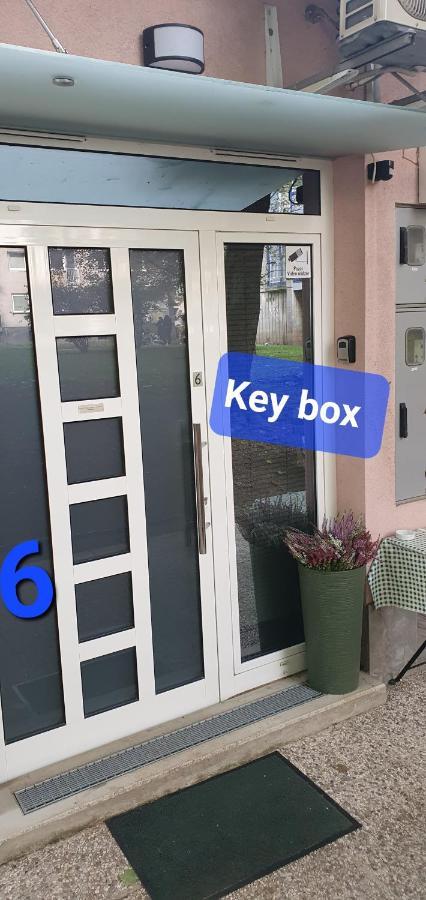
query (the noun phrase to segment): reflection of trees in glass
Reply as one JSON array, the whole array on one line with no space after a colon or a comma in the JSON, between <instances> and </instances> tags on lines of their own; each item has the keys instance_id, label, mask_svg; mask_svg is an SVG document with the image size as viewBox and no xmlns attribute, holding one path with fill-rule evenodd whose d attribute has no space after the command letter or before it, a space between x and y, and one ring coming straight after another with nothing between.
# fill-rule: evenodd
<instances>
[{"instance_id":1,"label":"reflection of trees in glass","mask_svg":"<svg viewBox=\"0 0 426 900\"><path fill-rule=\"evenodd\" d=\"M27 295L28 299L28 303L25 312L23 313L23 317L25 321L25 324L29 327L31 324L32 317L31 308L31 303L30 299L29 294Z\"/></svg>"},{"instance_id":2,"label":"reflection of trees in glass","mask_svg":"<svg viewBox=\"0 0 426 900\"><path fill-rule=\"evenodd\" d=\"M260 309L261 279L263 264L264 244L228 244L225 248L225 262L228 330L228 350L236 352L255 353L256 339L258 329Z\"/></svg>"},{"instance_id":3,"label":"reflection of trees in glass","mask_svg":"<svg viewBox=\"0 0 426 900\"><path fill-rule=\"evenodd\" d=\"M113 302L111 272L109 250L94 248L49 248L49 257L53 304L55 314L96 314L113 312Z\"/></svg>"},{"instance_id":4,"label":"reflection of trees in glass","mask_svg":"<svg viewBox=\"0 0 426 900\"><path fill-rule=\"evenodd\" d=\"M136 346L155 344L184 344L186 340L185 298L183 252L174 250L131 250L130 254Z\"/></svg>"},{"instance_id":5,"label":"reflection of trees in glass","mask_svg":"<svg viewBox=\"0 0 426 900\"><path fill-rule=\"evenodd\" d=\"M298 213L303 214L304 210L302 205L296 203L296 192L297 188L303 186L303 173L295 177L291 177L276 191L271 194L269 211L276 213Z\"/></svg>"}]
</instances>

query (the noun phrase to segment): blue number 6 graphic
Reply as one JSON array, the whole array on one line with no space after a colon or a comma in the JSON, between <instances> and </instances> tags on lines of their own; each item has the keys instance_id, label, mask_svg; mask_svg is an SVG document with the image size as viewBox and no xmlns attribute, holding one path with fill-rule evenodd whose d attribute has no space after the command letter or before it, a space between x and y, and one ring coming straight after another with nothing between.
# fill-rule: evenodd
<instances>
[{"instance_id":1,"label":"blue number 6 graphic","mask_svg":"<svg viewBox=\"0 0 426 900\"><path fill-rule=\"evenodd\" d=\"M54 595L54 588L51 580L47 572L38 566L23 566L18 569L18 565L28 556L40 553L40 543L34 540L24 542L14 547L7 555L0 570L0 591L6 606L12 614L19 618L28 619L36 618L42 615L48 610L52 603ZM36 585L38 593L34 603L26 605L20 601L17 591L18 584L24 581L31 581Z\"/></svg>"}]
</instances>

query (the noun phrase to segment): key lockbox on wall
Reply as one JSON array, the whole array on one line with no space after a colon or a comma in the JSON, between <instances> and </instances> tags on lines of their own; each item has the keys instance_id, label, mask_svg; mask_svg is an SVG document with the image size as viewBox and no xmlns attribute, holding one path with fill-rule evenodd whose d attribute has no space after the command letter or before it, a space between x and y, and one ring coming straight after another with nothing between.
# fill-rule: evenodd
<instances>
[{"instance_id":1,"label":"key lockbox on wall","mask_svg":"<svg viewBox=\"0 0 426 900\"><path fill-rule=\"evenodd\" d=\"M397 212L397 245L396 252L397 262L396 285L396 500L400 502L425 497L426 493L426 210L414 208L399 208Z\"/></svg>"}]
</instances>

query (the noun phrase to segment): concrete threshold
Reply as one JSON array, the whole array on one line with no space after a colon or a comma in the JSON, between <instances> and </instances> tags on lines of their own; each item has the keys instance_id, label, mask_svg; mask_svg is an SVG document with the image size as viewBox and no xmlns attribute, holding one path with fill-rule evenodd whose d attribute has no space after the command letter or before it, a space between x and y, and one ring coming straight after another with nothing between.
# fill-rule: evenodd
<instances>
[{"instance_id":1,"label":"concrete threshold","mask_svg":"<svg viewBox=\"0 0 426 900\"><path fill-rule=\"evenodd\" d=\"M280 680L172 722L151 729L26 775L0 786L0 863L6 862L114 815L227 770L383 704L386 699L386 686L362 672L358 690L346 695L324 695L306 703L157 761L24 816L14 796L16 790L165 733L290 687L305 680L303 674Z\"/></svg>"}]
</instances>

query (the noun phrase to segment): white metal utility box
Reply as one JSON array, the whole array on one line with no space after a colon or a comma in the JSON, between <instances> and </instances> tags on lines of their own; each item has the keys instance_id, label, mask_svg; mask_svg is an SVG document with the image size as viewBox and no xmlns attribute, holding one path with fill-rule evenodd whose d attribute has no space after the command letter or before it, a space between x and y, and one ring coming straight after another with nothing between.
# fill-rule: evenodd
<instances>
[{"instance_id":1,"label":"white metal utility box","mask_svg":"<svg viewBox=\"0 0 426 900\"><path fill-rule=\"evenodd\" d=\"M397 210L396 275L396 501L401 502L426 496L426 209L404 207Z\"/></svg>"}]
</instances>

